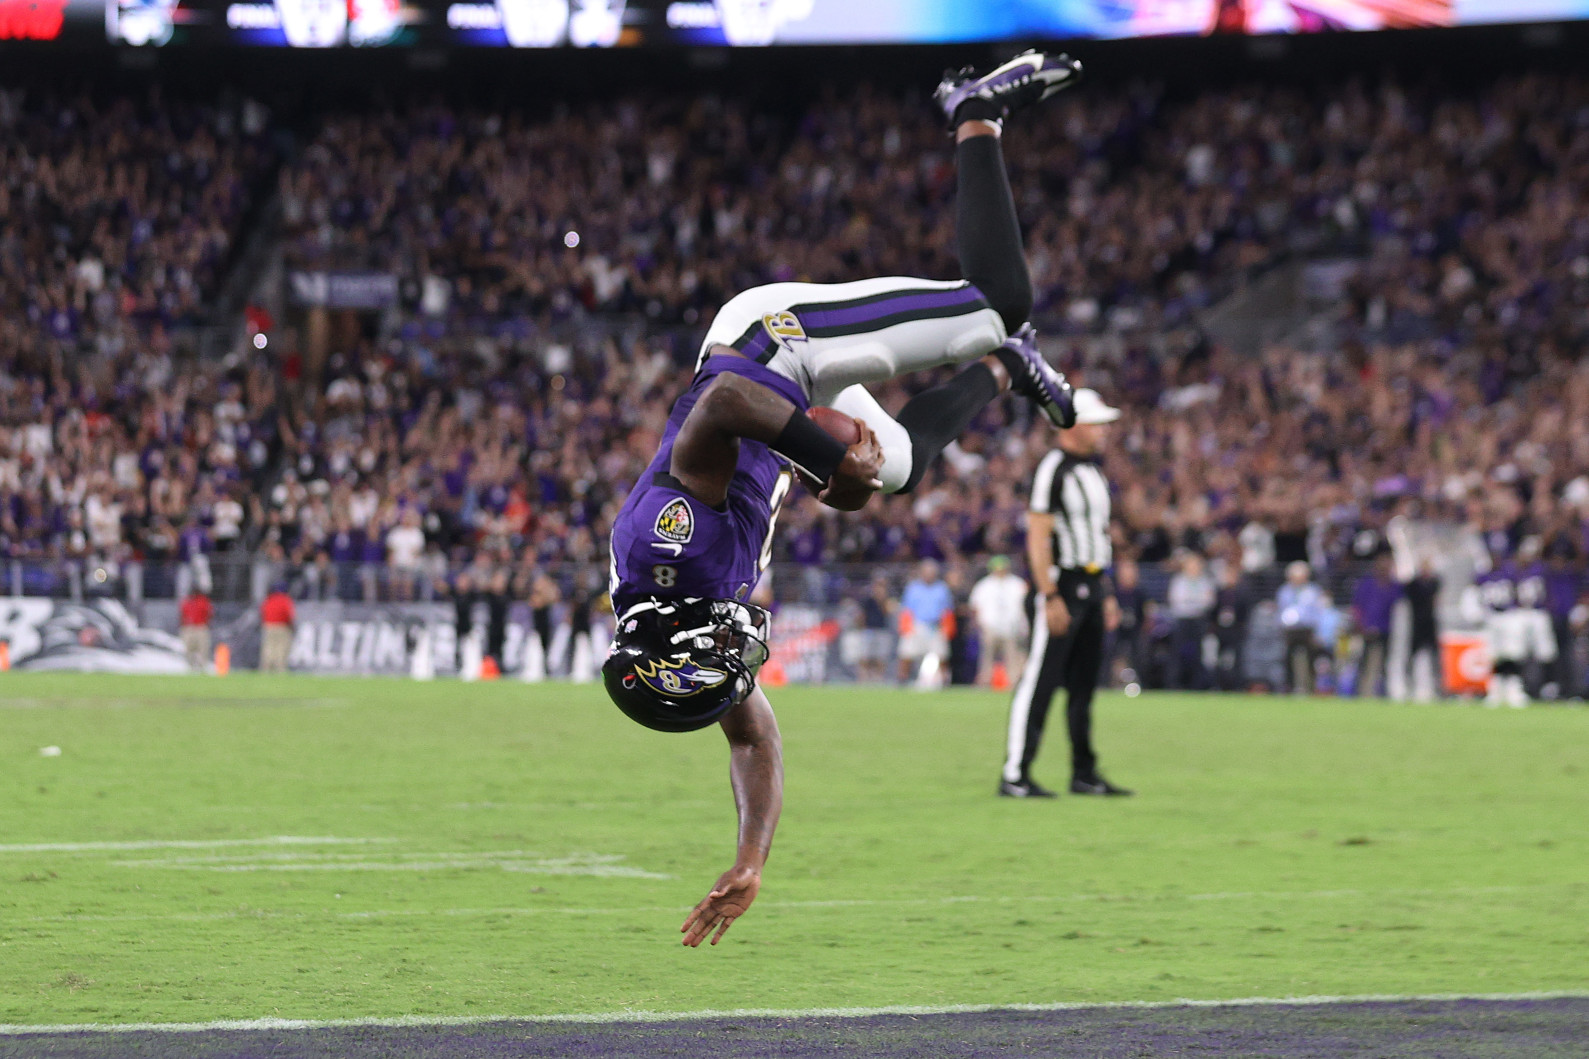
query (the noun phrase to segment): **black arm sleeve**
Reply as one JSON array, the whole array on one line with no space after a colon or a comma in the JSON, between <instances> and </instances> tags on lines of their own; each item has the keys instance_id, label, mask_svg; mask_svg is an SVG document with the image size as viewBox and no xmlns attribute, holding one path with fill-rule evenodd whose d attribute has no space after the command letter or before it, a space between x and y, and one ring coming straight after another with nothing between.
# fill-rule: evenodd
<instances>
[{"instance_id":1,"label":"black arm sleeve","mask_svg":"<svg viewBox=\"0 0 1589 1059\"><path fill-rule=\"evenodd\" d=\"M843 460L847 450L843 444L829 434L797 408L769 447L787 458L804 472L823 485L827 485Z\"/></svg>"}]
</instances>

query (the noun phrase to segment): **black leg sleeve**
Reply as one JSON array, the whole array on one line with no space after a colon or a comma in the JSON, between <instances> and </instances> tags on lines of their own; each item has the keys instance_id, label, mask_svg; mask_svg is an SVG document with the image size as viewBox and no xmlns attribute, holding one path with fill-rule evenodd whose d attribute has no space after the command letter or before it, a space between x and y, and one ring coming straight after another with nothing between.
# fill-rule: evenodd
<instances>
[{"instance_id":1,"label":"black leg sleeve","mask_svg":"<svg viewBox=\"0 0 1589 1059\"><path fill-rule=\"evenodd\" d=\"M1033 293L1014 204L998 137L978 135L957 144L958 195L957 200L957 237L962 276L978 288L1004 322L1008 333L1012 334L1029 319L1033 304Z\"/></svg>"},{"instance_id":2,"label":"black leg sleeve","mask_svg":"<svg viewBox=\"0 0 1589 1059\"><path fill-rule=\"evenodd\" d=\"M902 408L895 420L909 433L912 443L912 470L905 484L898 492L909 493L919 484L931 464L948 444L963 433L978 413L1000 394L998 384L991 371L979 362L967 367L947 383L916 395Z\"/></svg>"},{"instance_id":3,"label":"black leg sleeve","mask_svg":"<svg viewBox=\"0 0 1589 1059\"><path fill-rule=\"evenodd\" d=\"M1098 681L1103 652L1104 625L1101 606L1095 603L1088 606L1084 614L1078 616L1078 623L1071 633L1072 645L1065 680L1067 695L1067 722L1071 745L1073 778L1092 779L1096 772L1096 756L1092 742L1092 704Z\"/></svg>"}]
</instances>

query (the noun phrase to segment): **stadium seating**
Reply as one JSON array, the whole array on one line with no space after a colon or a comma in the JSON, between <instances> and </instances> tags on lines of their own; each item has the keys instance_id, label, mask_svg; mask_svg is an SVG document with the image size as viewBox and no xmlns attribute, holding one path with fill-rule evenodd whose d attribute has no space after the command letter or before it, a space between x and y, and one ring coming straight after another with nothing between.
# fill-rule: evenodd
<instances>
[{"instance_id":1,"label":"stadium seating","mask_svg":"<svg viewBox=\"0 0 1589 1059\"><path fill-rule=\"evenodd\" d=\"M148 97L135 103L7 92L0 102L0 356L6 370L0 450L0 527L8 558L121 562L219 552L260 556L283 569L381 567L380 575L312 578L316 591L358 596L421 593L463 563L600 566L608 527L686 376L693 337L728 293L781 277L830 280L885 273L954 275L952 155L940 123L918 97L881 89L779 113L716 97L638 98L532 115L428 101L325 114L293 161L278 166L262 108ZM1155 564L1188 547L1246 571L1301 557L1331 571L1383 549L1385 524L1398 512L1468 522L1505 547L1537 535L1579 561L1589 545L1589 446L1567 426L1589 418L1589 371L1576 360L1589 324L1588 82L1533 75L1451 90L1406 82L1348 83L1325 93L1250 86L1175 97L1154 88L1077 93L1007 138L1038 294L1038 316L1066 368L1128 410L1109 448L1122 551ZM915 494L842 515L796 497L784 517L777 558L801 571L783 590L821 592L819 572L847 564L1020 552L1024 485L1052 438L1018 403L995 405ZM341 342L312 380L289 340L243 363L195 362L171 332L195 320L219 283L260 179L275 174L289 268L399 272L405 296L376 337ZM1275 263L1329 258L1342 266L1327 341L1238 351L1195 330L1196 314ZM418 554L392 536L413 512L425 536ZM920 382L883 387L887 404Z\"/></svg>"}]
</instances>

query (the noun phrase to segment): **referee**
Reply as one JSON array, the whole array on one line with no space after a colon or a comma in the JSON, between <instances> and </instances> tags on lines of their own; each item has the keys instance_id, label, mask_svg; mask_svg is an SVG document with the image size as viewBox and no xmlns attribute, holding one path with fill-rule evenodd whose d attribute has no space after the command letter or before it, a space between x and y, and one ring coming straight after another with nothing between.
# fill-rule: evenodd
<instances>
[{"instance_id":1,"label":"referee","mask_svg":"<svg viewBox=\"0 0 1589 1059\"><path fill-rule=\"evenodd\" d=\"M1027 522L1028 557L1035 592L1031 651L1012 698L1005 765L998 791L1000 796L1053 798L1057 795L1032 779L1030 769L1040 745L1053 694L1063 685L1067 694L1066 714L1072 754L1070 792L1082 795L1128 795L1133 792L1112 785L1099 773L1091 740L1091 707L1104 656L1106 630L1118 624L1118 607L1105 572L1111 564L1110 493L1097 459L1107 427L1121 415L1090 388L1075 391L1076 425L1059 435L1059 446L1042 459L1035 476Z\"/></svg>"}]
</instances>

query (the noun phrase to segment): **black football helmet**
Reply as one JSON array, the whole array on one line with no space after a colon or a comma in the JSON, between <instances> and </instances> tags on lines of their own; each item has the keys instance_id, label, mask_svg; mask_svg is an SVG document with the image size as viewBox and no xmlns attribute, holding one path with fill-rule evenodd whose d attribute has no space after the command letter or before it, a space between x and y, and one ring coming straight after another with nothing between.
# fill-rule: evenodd
<instances>
[{"instance_id":1,"label":"black football helmet","mask_svg":"<svg viewBox=\"0 0 1589 1059\"><path fill-rule=\"evenodd\" d=\"M618 617L613 646L603 666L604 683L610 697L627 716L646 727L665 732L690 732L714 723L751 693L759 668L768 658L767 633L770 615L761 608L728 600L648 598L631 606Z\"/></svg>"}]
</instances>

